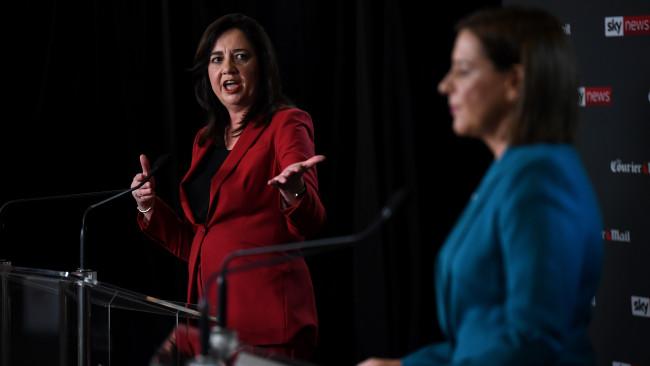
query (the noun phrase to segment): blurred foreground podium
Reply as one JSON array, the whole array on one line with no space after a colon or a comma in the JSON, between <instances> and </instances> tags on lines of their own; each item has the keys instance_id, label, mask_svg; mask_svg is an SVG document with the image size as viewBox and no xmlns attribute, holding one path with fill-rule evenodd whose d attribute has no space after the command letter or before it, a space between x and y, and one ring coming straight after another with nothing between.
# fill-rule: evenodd
<instances>
[{"instance_id":1,"label":"blurred foreground podium","mask_svg":"<svg viewBox=\"0 0 650 366\"><path fill-rule=\"evenodd\" d=\"M180 303L165 301L97 281L90 273L66 272L12 266L9 262L0 262L0 366L43 365L79 366L94 365L147 365L149 358L174 327L180 324L199 317L199 312L193 307Z\"/></svg>"}]
</instances>

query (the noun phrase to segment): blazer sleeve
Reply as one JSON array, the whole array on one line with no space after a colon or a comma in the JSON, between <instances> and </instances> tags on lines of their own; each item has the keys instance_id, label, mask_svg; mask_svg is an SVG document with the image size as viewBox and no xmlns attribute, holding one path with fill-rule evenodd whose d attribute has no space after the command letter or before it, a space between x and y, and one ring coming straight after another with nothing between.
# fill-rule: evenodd
<instances>
[{"instance_id":1,"label":"blazer sleeve","mask_svg":"<svg viewBox=\"0 0 650 366\"><path fill-rule=\"evenodd\" d=\"M155 206L149 223L145 222L143 214L139 213L137 219L140 228L147 236L161 245L173 254L183 260L188 261L192 241L194 234L194 229L190 223L179 218L173 210L163 201L156 196Z\"/></svg>"},{"instance_id":2,"label":"blazer sleeve","mask_svg":"<svg viewBox=\"0 0 650 366\"><path fill-rule=\"evenodd\" d=\"M554 364L568 336L586 331L584 323L576 325L576 310L579 306L578 294L580 286L585 286L582 275L586 261L585 239L592 236L586 232L594 229L581 224L580 203L573 199L576 195L566 177L555 173L553 167L538 165L529 167L513 178L509 193L504 199L496 217L505 283L503 308L497 321L486 323L486 313L481 309L471 309L465 313L457 331L456 342L447 359L440 351L445 348L432 347L413 354L404 359L404 366L438 365L459 366L517 366ZM468 339L478 339L487 344L481 353L471 353L472 346L464 343Z\"/></svg>"},{"instance_id":3,"label":"blazer sleeve","mask_svg":"<svg viewBox=\"0 0 650 366\"><path fill-rule=\"evenodd\" d=\"M185 261L189 261L189 255L192 242L195 231L191 223L181 218L160 198L156 197L154 210L150 221L146 224L143 214L138 214L138 223L141 230L151 239L155 241L179 258ZM194 138L192 150L192 164L197 157L199 148L198 141L207 127L202 127L196 134Z\"/></svg>"},{"instance_id":4,"label":"blazer sleeve","mask_svg":"<svg viewBox=\"0 0 650 366\"><path fill-rule=\"evenodd\" d=\"M287 112L283 111L287 115L282 118L274 139L274 145L279 171L294 163L306 160L315 155L313 126L311 118L307 113L293 108ZM316 166L306 172L303 176L306 187L306 192L296 203L283 209L289 229L295 235L303 237L315 235L324 224L326 215L318 193L318 184Z\"/></svg>"}]
</instances>

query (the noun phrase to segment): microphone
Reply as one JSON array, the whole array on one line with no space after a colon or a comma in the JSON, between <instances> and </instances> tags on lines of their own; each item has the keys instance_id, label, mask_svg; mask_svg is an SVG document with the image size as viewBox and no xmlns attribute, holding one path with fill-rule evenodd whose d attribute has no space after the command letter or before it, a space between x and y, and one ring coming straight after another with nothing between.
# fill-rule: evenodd
<instances>
[{"instance_id":1,"label":"microphone","mask_svg":"<svg viewBox=\"0 0 650 366\"><path fill-rule=\"evenodd\" d=\"M143 181L134 187L124 190L111 191L111 193L117 192L118 193L101 201L91 205L85 210L82 219L82 223L80 235L80 249L79 253L80 257L80 261L79 272L86 272L85 265L85 243L86 217L90 211L96 208L132 192L142 187L146 183L157 173L159 169L167 163L171 155L170 153L166 153L158 158L153 165L149 175L145 177Z\"/></svg>"},{"instance_id":2,"label":"microphone","mask_svg":"<svg viewBox=\"0 0 650 366\"><path fill-rule=\"evenodd\" d=\"M122 192L122 189L118 190L114 190L100 191L81 193L67 194L48 196L27 198L22 198L10 200L5 202L0 208L0 233L3 233L6 228L4 217L5 211L8 211L8 208L16 204L29 203L44 201L51 201L73 199L89 198L93 197L104 196L117 193Z\"/></svg>"},{"instance_id":3,"label":"microphone","mask_svg":"<svg viewBox=\"0 0 650 366\"><path fill-rule=\"evenodd\" d=\"M0 231L5 229L4 215L10 206L17 204L45 201L52 201L70 199L76 199L89 198L114 194L120 193L124 191L123 189L118 189L114 190L110 190L80 193L67 194L48 196L14 199L6 201L0 208ZM152 169L152 173L158 170L166 161L169 157L170 154L166 154L158 160L163 160L162 162L156 161L156 163Z\"/></svg>"},{"instance_id":4,"label":"microphone","mask_svg":"<svg viewBox=\"0 0 650 366\"><path fill-rule=\"evenodd\" d=\"M93 197L111 194L113 196L92 205L85 210L82 220L82 225L80 237L80 266L76 273L81 277L83 282L96 280L96 273L90 270L84 269L85 227L85 220L88 213L94 208L104 204L140 188L153 177L156 172L168 161L171 154L165 154L157 159L149 175L138 185L132 188L125 190L124 189L73 194L68 194L52 196L16 199L5 202L0 208L0 224L3 214L7 207L17 203L24 203L40 201L47 201ZM87 291L83 285L79 285L77 289L77 357L78 365L90 365L90 354L88 350L90 343L90 315L89 310L90 298Z\"/></svg>"},{"instance_id":5,"label":"microphone","mask_svg":"<svg viewBox=\"0 0 650 366\"><path fill-rule=\"evenodd\" d=\"M226 317L227 275L250 270L284 263L299 258L335 249L362 241L379 229L386 221L392 217L396 209L404 200L407 194L407 190L403 188L392 195L385 206L381 209L376 218L363 230L354 234L292 243L236 250L227 255L222 262L221 270L210 275L205 283L206 289L217 279L218 303L216 321L217 325L213 329L213 335L208 333L209 310L208 303L204 296L199 302L200 311L201 357L205 359L208 355L211 343L219 360L225 360L233 353L236 347L236 342L234 332L226 329ZM235 258L273 253L286 253L287 255L241 265L233 268L228 267Z\"/></svg>"}]
</instances>

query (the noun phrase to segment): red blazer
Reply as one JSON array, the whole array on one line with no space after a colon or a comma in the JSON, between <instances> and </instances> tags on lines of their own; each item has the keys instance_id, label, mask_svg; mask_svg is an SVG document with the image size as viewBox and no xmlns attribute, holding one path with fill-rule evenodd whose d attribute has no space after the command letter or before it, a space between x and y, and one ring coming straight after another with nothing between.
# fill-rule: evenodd
<instances>
[{"instance_id":1,"label":"red blazer","mask_svg":"<svg viewBox=\"0 0 650 366\"><path fill-rule=\"evenodd\" d=\"M299 241L319 230L325 221L325 210L319 198L316 169L312 169L304 174L307 192L294 206L283 208L278 188L267 186L267 181L278 174L290 164L308 159L314 155L313 128L311 117L305 112L293 107L276 112L269 125L259 127L250 122L243 131L234 147L212 179L208 219L205 224L196 224L183 185L192 175L213 141L209 141L202 147L197 145L198 133L194 143L191 166L180 185L180 199L184 215L181 219L162 201L158 198L150 222L146 225L140 215L139 222L143 231L181 259L188 261L189 279L187 294L190 303L205 293L201 281L220 269L223 259L228 253L240 249ZM253 345L285 344L294 341L294 336L300 331L300 343L315 343L317 332L317 316L311 279L305 261L298 259L280 265L233 274L228 278L227 327L237 331L241 342ZM215 309L216 291L214 285L206 289L213 313ZM262 259L261 255L232 261L231 266Z\"/></svg>"}]
</instances>

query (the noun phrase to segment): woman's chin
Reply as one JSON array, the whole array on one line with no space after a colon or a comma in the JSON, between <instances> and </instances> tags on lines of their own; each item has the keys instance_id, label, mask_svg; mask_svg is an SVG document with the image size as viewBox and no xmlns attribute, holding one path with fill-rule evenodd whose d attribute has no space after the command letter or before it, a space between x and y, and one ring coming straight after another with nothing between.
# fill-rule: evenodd
<instances>
[{"instance_id":1,"label":"woman's chin","mask_svg":"<svg viewBox=\"0 0 650 366\"><path fill-rule=\"evenodd\" d=\"M461 121L459 121L456 119L454 119L452 127L452 129L455 135L463 137L468 136L468 132L469 132L466 124Z\"/></svg>"}]
</instances>

